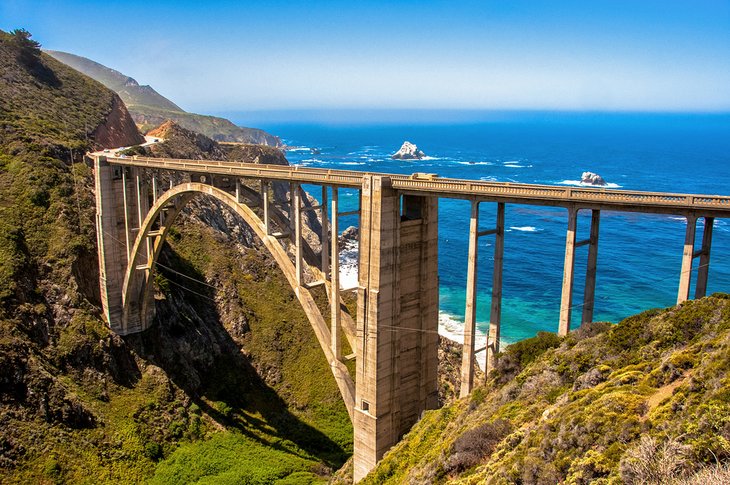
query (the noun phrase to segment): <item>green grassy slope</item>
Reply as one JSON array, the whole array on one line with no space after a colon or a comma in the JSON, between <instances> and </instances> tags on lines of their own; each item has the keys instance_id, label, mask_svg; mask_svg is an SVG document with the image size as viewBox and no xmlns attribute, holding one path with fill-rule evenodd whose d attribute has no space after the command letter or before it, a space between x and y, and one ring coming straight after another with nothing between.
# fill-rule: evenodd
<instances>
[{"instance_id":1,"label":"green grassy slope","mask_svg":"<svg viewBox=\"0 0 730 485\"><path fill-rule=\"evenodd\" d=\"M10 35L0 31L0 483L140 483L149 480L166 483L223 480L267 484L279 478L287 483L318 483L349 456L352 430L325 360L282 274L257 249L243 250L200 224L183 225L164 253L164 263L178 271L160 275L156 324L147 333L122 339L111 333L100 319L92 173L80 156L94 145L95 128L107 121L115 95L103 86L38 51L25 55ZM177 273L200 279L212 278L207 284L192 283ZM180 286L194 286L197 295Z\"/></svg>"},{"instance_id":2,"label":"green grassy slope","mask_svg":"<svg viewBox=\"0 0 730 485\"><path fill-rule=\"evenodd\" d=\"M562 338L546 333L507 348L486 387L477 388L470 397L444 409L429 412L362 483L403 483L666 483L705 465L730 461L730 300L727 295L717 295L661 311L651 310L627 319L617 325L593 324Z\"/></svg>"}]
</instances>

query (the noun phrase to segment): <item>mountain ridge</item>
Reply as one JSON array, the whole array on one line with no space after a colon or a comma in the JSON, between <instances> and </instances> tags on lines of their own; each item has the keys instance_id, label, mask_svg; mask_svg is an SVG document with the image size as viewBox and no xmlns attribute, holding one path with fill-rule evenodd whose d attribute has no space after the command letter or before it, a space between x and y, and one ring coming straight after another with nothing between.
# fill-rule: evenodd
<instances>
[{"instance_id":1,"label":"mountain ridge","mask_svg":"<svg viewBox=\"0 0 730 485\"><path fill-rule=\"evenodd\" d=\"M174 102L163 96L149 85L141 85L132 77L90 59L75 54L53 50L44 50L47 54L82 73L100 82L120 96L134 120L143 132L160 125L170 118L184 128L203 134L216 141L262 144L278 147L282 145L281 140L277 137L257 128L239 127L226 118L186 112Z\"/></svg>"}]
</instances>

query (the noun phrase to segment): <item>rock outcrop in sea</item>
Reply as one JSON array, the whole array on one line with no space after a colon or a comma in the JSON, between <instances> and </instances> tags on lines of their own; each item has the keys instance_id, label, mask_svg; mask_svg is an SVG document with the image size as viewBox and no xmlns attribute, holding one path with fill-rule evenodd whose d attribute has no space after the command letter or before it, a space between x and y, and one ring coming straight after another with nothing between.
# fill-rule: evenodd
<instances>
[{"instance_id":1,"label":"rock outcrop in sea","mask_svg":"<svg viewBox=\"0 0 730 485\"><path fill-rule=\"evenodd\" d=\"M606 182L603 177L595 173L588 171L582 173L581 182L584 183L597 186L605 186Z\"/></svg>"},{"instance_id":2,"label":"rock outcrop in sea","mask_svg":"<svg viewBox=\"0 0 730 485\"><path fill-rule=\"evenodd\" d=\"M424 152L419 149L416 145L409 142L410 141L405 141L399 150L394 154L390 157L393 159L410 160L421 159L426 156Z\"/></svg>"}]
</instances>

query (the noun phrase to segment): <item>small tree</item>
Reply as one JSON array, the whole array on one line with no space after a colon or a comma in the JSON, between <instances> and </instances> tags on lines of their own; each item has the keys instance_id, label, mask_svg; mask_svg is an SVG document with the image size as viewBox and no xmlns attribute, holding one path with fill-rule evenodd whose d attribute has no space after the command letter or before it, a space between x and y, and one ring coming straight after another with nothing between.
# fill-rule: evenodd
<instances>
[{"instance_id":1,"label":"small tree","mask_svg":"<svg viewBox=\"0 0 730 485\"><path fill-rule=\"evenodd\" d=\"M12 37L11 41L17 52L18 60L27 64L33 63L35 61L40 57L41 49L40 51L41 43L31 39L32 34L23 28L12 30L10 33Z\"/></svg>"}]
</instances>

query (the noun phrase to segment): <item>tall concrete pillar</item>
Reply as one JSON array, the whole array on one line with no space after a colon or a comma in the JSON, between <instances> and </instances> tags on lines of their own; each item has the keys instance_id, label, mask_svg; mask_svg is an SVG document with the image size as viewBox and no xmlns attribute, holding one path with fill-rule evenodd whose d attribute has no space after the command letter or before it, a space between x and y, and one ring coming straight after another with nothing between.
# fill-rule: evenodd
<instances>
[{"instance_id":1,"label":"tall concrete pillar","mask_svg":"<svg viewBox=\"0 0 730 485\"><path fill-rule=\"evenodd\" d=\"M592 210L592 214L589 241L588 260L586 272L583 310L581 323L583 324L592 322L595 304L595 291L597 268L598 246L600 215L600 210Z\"/></svg>"},{"instance_id":2,"label":"tall concrete pillar","mask_svg":"<svg viewBox=\"0 0 730 485\"><path fill-rule=\"evenodd\" d=\"M496 367L496 356L500 350L502 295L503 267L505 203L497 203L497 221L495 231L494 260L490 322L486 353L486 357L485 380L490 370Z\"/></svg>"},{"instance_id":3,"label":"tall concrete pillar","mask_svg":"<svg viewBox=\"0 0 730 485\"><path fill-rule=\"evenodd\" d=\"M140 211L145 216L149 208L148 192L146 186L135 170L128 171L122 166L109 165L105 157L97 156L94 161L97 236L100 276L100 286L103 314L111 329L122 336L140 330L138 323L124 326L122 315L122 293L125 274L128 264L136 264L128 261L128 253L133 245L139 226ZM147 263L147 252L139 256L138 265Z\"/></svg>"},{"instance_id":4,"label":"tall concrete pillar","mask_svg":"<svg viewBox=\"0 0 730 485\"><path fill-rule=\"evenodd\" d=\"M711 244L714 221L714 217L704 217L704 226L702 242L702 246L700 252L700 260L698 270L695 294L695 298L699 299L706 296L708 276L709 272Z\"/></svg>"},{"instance_id":5,"label":"tall concrete pillar","mask_svg":"<svg viewBox=\"0 0 730 485\"><path fill-rule=\"evenodd\" d=\"M437 406L438 279L437 274L437 199L427 197L404 197L404 220L400 221L400 196L392 189L389 178L375 175L365 177L362 188L357 333L356 397L354 419L354 478L356 482L366 475L389 448L395 444L413 425L422 411Z\"/></svg>"},{"instance_id":6,"label":"tall concrete pillar","mask_svg":"<svg viewBox=\"0 0 730 485\"><path fill-rule=\"evenodd\" d=\"M694 246L696 230L696 216L692 215L688 215L681 268L677 304L684 302L689 298L690 288L691 282L692 264L694 256Z\"/></svg>"},{"instance_id":7,"label":"tall concrete pillar","mask_svg":"<svg viewBox=\"0 0 730 485\"><path fill-rule=\"evenodd\" d=\"M338 187L332 187L332 210L331 233L331 248L330 289L331 293L330 298L331 322L331 346L335 358L340 360L342 356L341 333L341 318L340 293L339 266L339 223L338 218L339 204Z\"/></svg>"},{"instance_id":8,"label":"tall concrete pillar","mask_svg":"<svg viewBox=\"0 0 730 485\"><path fill-rule=\"evenodd\" d=\"M327 279L329 274L330 261L329 250L329 229L328 206L328 187L324 184L322 187L321 214L322 225L321 242L321 267L324 279Z\"/></svg>"},{"instance_id":9,"label":"tall concrete pillar","mask_svg":"<svg viewBox=\"0 0 730 485\"><path fill-rule=\"evenodd\" d=\"M570 330L571 311L572 303L572 294L574 274L575 251L576 239L577 217L577 209L571 206L568 210L568 228L566 236L566 241L564 267L561 301L559 327L558 334L562 336L567 335Z\"/></svg>"},{"instance_id":10,"label":"tall concrete pillar","mask_svg":"<svg viewBox=\"0 0 730 485\"><path fill-rule=\"evenodd\" d=\"M477 285L478 250L479 201L471 201L471 208L468 257L467 264L467 278L464 331L461 374L460 397L465 397L470 393L473 387L473 382L475 358L475 335L476 327Z\"/></svg>"}]
</instances>

